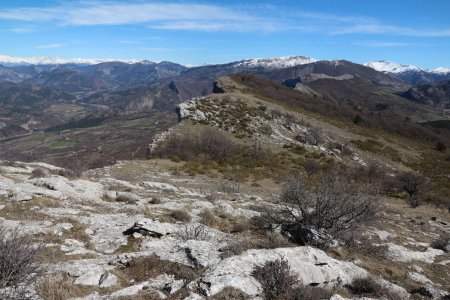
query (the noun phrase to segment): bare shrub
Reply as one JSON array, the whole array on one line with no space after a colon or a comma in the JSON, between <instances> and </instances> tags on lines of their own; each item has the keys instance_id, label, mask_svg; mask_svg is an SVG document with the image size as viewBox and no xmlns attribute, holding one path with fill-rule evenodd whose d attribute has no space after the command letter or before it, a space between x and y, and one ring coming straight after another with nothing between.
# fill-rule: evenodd
<instances>
[{"instance_id":1,"label":"bare shrub","mask_svg":"<svg viewBox=\"0 0 450 300\"><path fill-rule=\"evenodd\" d=\"M334 235L346 230L350 230L360 224L373 219L378 208L378 194L372 194L370 190L369 186L357 185L351 183L348 179L340 177L335 174L328 172L321 173L320 183L315 188L307 188L306 179L300 175L294 175L290 176L284 186L281 196L281 204L279 209L273 219L273 221L281 225L283 231L289 234L294 241L301 244L308 243L309 238L305 238L305 233L310 233L313 231Z\"/></svg>"},{"instance_id":2,"label":"bare shrub","mask_svg":"<svg viewBox=\"0 0 450 300\"><path fill-rule=\"evenodd\" d=\"M346 286L351 292L352 294L364 296L382 296L379 294L382 289L382 287L376 280L371 277L366 277L364 278L354 278L350 284Z\"/></svg>"},{"instance_id":3,"label":"bare shrub","mask_svg":"<svg viewBox=\"0 0 450 300\"><path fill-rule=\"evenodd\" d=\"M318 145L322 143L324 141L321 129L317 127L310 127L309 130L300 135L296 136L295 139L304 144L311 145Z\"/></svg>"},{"instance_id":4,"label":"bare shrub","mask_svg":"<svg viewBox=\"0 0 450 300\"><path fill-rule=\"evenodd\" d=\"M28 236L22 236L19 234L20 228L18 227L12 230L8 230L0 223L0 299L28 299L28 290L37 280L43 271L37 259L39 253L42 247L34 245L32 238Z\"/></svg>"},{"instance_id":5,"label":"bare shrub","mask_svg":"<svg viewBox=\"0 0 450 300\"><path fill-rule=\"evenodd\" d=\"M304 166L305 170L306 171L308 176L314 175L315 174L321 169L321 165L320 164L317 160L313 159L307 159Z\"/></svg>"},{"instance_id":6,"label":"bare shrub","mask_svg":"<svg viewBox=\"0 0 450 300\"><path fill-rule=\"evenodd\" d=\"M406 200L407 200L408 204L413 208L415 208L423 204L424 200L424 198L420 195L414 195L412 196L408 196Z\"/></svg>"},{"instance_id":7,"label":"bare shrub","mask_svg":"<svg viewBox=\"0 0 450 300\"><path fill-rule=\"evenodd\" d=\"M407 193L408 197L407 198L407 202L414 208L422 204L423 200L422 195L427 189L427 182L426 178L419 174L411 172L404 172L398 176L398 180L399 188Z\"/></svg>"},{"instance_id":8,"label":"bare shrub","mask_svg":"<svg viewBox=\"0 0 450 300\"><path fill-rule=\"evenodd\" d=\"M229 194L234 193L239 193L240 191L240 185L238 182L230 181L224 181L220 183L217 189L220 193L221 192Z\"/></svg>"},{"instance_id":9,"label":"bare shrub","mask_svg":"<svg viewBox=\"0 0 450 300\"><path fill-rule=\"evenodd\" d=\"M208 299L213 300L232 300L230 299L237 300L245 300L249 299L249 296L242 291L238 289L231 287L226 287L220 292L212 296L208 297Z\"/></svg>"},{"instance_id":10,"label":"bare shrub","mask_svg":"<svg viewBox=\"0 0 450 300\"><path fill-rule=\"evenodd\" d=\"M201 218L200 222L205 225L212 227L216 226L218 221L218 220L212 211L208 209L206 209L199 213L200 218Z\"/></svg>"},{"instance_id":11,"label":"bare shrub","mask_svg":"<svg viewBox=\"0 0 450 300\"><path fill-rule=\"evenodd\" d=\"M35 168L31 173L31 178L41 178L46 176L47 174L45 170L41 168Z\"/></svg>"},{"instance_id":12,"label":"bare shrub","mask_svg":"<svg viewBox=\"0 0 450 300\"><path fill-rule=\"evenodd\" d=\"M430 200L432 203L438 207L440 207L446 209L450 212L450 200L449 198L442 195L432 195L431 199Z\"/></svg>"},{"instance_id":13,"label":"bare shrub","mask_svg":"<svg viewBox=\"0 0 450 300\"><path fill-rule=\"evenodd\" d=\"M137 199L134 195L126 193L119 193L116 198L117 203L118 202L122 202L130 204L135 204L137 203Z\"/></svg>"},{"instance_id":14,"label":"bare shrub","mask_svg":"<svg viewBox=\"0 0 450 300\"><path fill-rule=\"evenodd\" d=\"M354 278L351 283L345 286L351 293L360 297L368 297L372 298L374 297L383 299L394 300L400 300L405 299L399 293L380 283L373 278L369 276L370 277L358 278Z\"/></svg>"},{"instance_id":15,"label":"bare shrub","mask_svg":"<svg viewBox=\"0 0 450 300\"><path fill-rule=\"evenodd\" d=\"M344 245L354 253L357 253L369 257L376 259L384 259L387 255L388 249L388 245L373 245L369 238L364 235L358 230L353 231L349 232L348 231L340 235L340 239L344 241Z\"/></svg>"},{"instance_id":16,"label":"bare shrub","mask_svg":"<svg viewBox=\"0 0 450 300\"><path fill-rule=\"evenodd\" d=\"M176 220L183 222L190 222L191 220L191 216L187 212L180 210L176 210L172 212L170 216Z\"/></svg>"},{"instance_id":17,"label":"bare shrub","mask_svg":"<svg viewBox=\"0 0 450 300\"><path fill-rule=\"evenodd\" d=\"M230 242L224 247L218 250L222 252L220 256L222 259L233 256L239 255L246 251L250 249L255 248L253 244L246 240L239 240L231 242Z\"/></svg>"},{"instance_id":18,"label":"bare shrub","mask_svg":"<svg viewBox=\"0 0 450 300\"><path fill-rule=\"evenodd\" d=\"M260 132L265 135L270 136L273 132L272 127L268 124L263 124L259 129Z\"/></svg>"},{"instance_id":19,"label":"bare shrub","mask_svg":"<svg viewBox=\"0 0 450 300\"><path fill-rule=\"evenodd\" d=\"M237 152L237 148L233 142L222 132L212 127L204 126L194 130L186 129L182 132L178 133L173 133L164 141L160 143L154 152L155 155L161 157L177 157L183 160L192 160L199 155L203 155L215 160L225 159L233 155Z\"/></svg>"},{"instance_id":20,"label":"bare shrub","mask_svg":"<svg viewBox=\"0 0 450 300\"><path fill-rule=\"evenodd\" d=\"M285 247L291 247L294 245L288 241L288 239L281 235L276 233L268 232L259 242L259 248L268 249L273 249Z\"/></svg>"},{"instance_id":21,"label":"bare shrub","mask_svg":"<svg viewBox=\"0 0 450 300\"><path fill-rule=\"evenodd\" d=\"M207 240L209 239L209 235L204 225L200 224L196 225L192 224L186 224L178 233L178 235L181 239L185 241L190 240Z\"/></svg>"},{"instance_id":22,"label":"bare shrub","mask_svg":"<svg viewBox=\"0 0 450 300\"><path fill-rule=\"evenodd\" d=\"M79 286L72 283L73 279L66 275L58 274L54 274L56 275L46 276L38 281L36 285L36 291L39 296L43 299L48 300L63 300L77 297L81 297L85 296L85 292L83 292L83 289Z\"/></svg>"},{"instance_id":23,"label":"bare shrub","mask_svg":"<svg viewBox=\"0 0 450 300\"><path fill-rule=\"evenodd\" d=\"M242 217L237 217L233 219L232 233L238 233L243 232L248 230L249 224L249 220L245 217L240 216Z\"/></svg>"},{"instance_id":24,"label":"bare shrub","mask_svg":"<svg viewBox=\"0 0 450 300\"><path fill-rule=\"evenodd\" d=\"M217 199L217 195L218 197L217 193L213 192L210 192L210 193L206 195L205 199L210 202L214 204Z\"/></svg>"},{"instance_id":25,"label":"bare shrub","mask_svg":"<svg viewBox=\"0 0 450 300\"><path fill-rule=\"evenodd\" d=\"M293 291L293 295L292 299L295 300L316 300L331 299L331 298L334 294L334 290L319 287L305 286L301 286L299 287L294 289Z\"/></svg>"},{"instance_id":26,"label":"bare shrub","mask_svg":"<svg viewBox=\"0 0 450 300\"><path fill-rule=\"evenodd\" d=\"M158 197L152 197L152 199L150 199L148 203L153 204L161 204L162 202L160 198Z\"/></svg>"},{"instance_id":27,"label":"bare shrub","mask_svg":"<svg viewBox=\"0 0 450 300\"><path fill-rule=\"evenodd\" d=\"M81 173L79 174L71 170L67 169L61 169L57 171L57 175L62 176L68 179L74 179L79 177Z\"/></svg>"},{"instance_id":28,"label":"bare shrub","mask_svg":"<svg viewBox=\"0 0 450 300\"><path fill-rule=\"evenodd\" d=\"M4 166L16 167L20 164L19 163L13 160L3 160L5 161L1 161L1 165Z\"/></svg>"},{"instance_id":29,"label":"bare shrub","mask_svg":"<svg viewBox=\"0 0 450 300\"><path fill-rule=\"evenodd\" d=\"M257 266L254 270L252 274L260 283L262 286L264 298L268 300L274 300L291 299L293 294L293 288L292 286L298 282L297 277L291 274L290 268L288 262L283 259L276 259L278 260L266 262L263 266Z\"/></svg>"},{"instance_id":30,"label":"bare shrub","mask_svg":"<svg viewBox=\"0 0 450 300\"><path fill-rule=\"evenodd\" d=\"M442 233L437 239L433 240L431 244L430 245L432 248L437 249L443 250L444 252L449 253L450 251L450 233Z\"/></svg>"}]
</instances>

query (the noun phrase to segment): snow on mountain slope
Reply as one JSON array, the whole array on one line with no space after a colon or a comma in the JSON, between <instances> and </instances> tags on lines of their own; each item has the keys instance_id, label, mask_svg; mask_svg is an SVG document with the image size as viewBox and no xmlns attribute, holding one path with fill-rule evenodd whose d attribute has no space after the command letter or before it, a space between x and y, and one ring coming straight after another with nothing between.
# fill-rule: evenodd
<instances>
[{"instance_id":1,"label":"snow on mountain slope","mask_svg":"<svg viewBox=\"0 0 450 300\"><path fill-rule=\"evenodd\" d=\"M302 56L286 56L288 57L266 58L262 58L248 59L240 61L235 64L236 67L249 67L251 68L262 67L270 69L278 69L296 66L297 65L309 64L310 63L317 62L318 60L313 58Z\"/></svg>"},{"instance_id":2,"label":"snow on mountain slope","mask_svg":"<svg viewBox=\"0 0 450 300\"><path fill-rule=\"evenodd\" d=\"M450 68L441 67L434 69L423 69L413 65L409 65L394 63L394 62L378 60L379 61L374 61L364 64L364 66L370 67L378 71L388 73L393 73L397 74L406 72L411 71L421 71L435 74L444 75L450 73Z\"/></svg>"},{"instance_id":3,"label":"snow on mountain slope","mask_svg":"<svg viewBox=\"0 0 450 300\"><path fill-rule=\"evenodd\" d=\"M440 67L430 71L432 73L438 74L442 74L444 75L450 73L450 68Z\"/></svg>"},{"instance_id":4,"label":"snow on mountain slope","mask_svg":"<svg viewBox=\"0 0 450 300\"><path fill-rule=\"evenodd\" d=\"M135 63L139 61L133 60L109 59L92 59L78 58L70 59L54 57L45 57L47 56L39 57L28 57L24 58L20 57L16 57L5 55L0 55L0 64L7 65L30 65L47 64L51 65L62 64L71 64L69 63L78 64L96 64L104 62L115 61L119 61L129 63Z\"/></svg>"},{"instance_id":5,"label":"snow on mountain slope","mask_svg":"<svg viewBox=\"0 0 450 300\"><path fill-rule=\"evenodd\" d=\"M381 72L398 73L402 73L408 71L418 71L422 70L420 68L413 65L408 65L400 64L388 61L371 61L373 62L366 63L363 65L369 67Z\"/></svg>"}]
</instances>

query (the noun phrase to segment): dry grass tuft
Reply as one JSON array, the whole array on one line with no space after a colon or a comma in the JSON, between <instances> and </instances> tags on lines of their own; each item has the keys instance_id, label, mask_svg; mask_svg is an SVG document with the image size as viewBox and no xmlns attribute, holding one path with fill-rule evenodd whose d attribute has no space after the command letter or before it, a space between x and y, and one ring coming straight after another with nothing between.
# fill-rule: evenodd
<instances>
[{"instance_id":1,"label":"dry grass tuft","mask_svg":"<svg viewBox=\"0 0 450 300\"><path fill-rule=\"evenodd\" d=\"M170 216L176 220L178 221L185 222L185 223L191 221L191 216L186 211L180 210L176 210L172 212Z\"/></svg>"}]
</instances>

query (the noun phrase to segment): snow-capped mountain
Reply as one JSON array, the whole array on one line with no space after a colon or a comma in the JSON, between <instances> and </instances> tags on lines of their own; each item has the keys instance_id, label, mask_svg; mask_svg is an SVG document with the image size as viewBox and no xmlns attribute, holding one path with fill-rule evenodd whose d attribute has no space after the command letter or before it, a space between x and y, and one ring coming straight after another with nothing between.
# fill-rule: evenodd
<instances>
[{"instance_id":1,"label":"snow-capped mountain","mask_svg":"<svg viewBox=\"0 0 450 300\"><path fill-rule=\"evenodd\" d=\"M432 73L446 75L444 74L449 74L450 72L450 68L440 67L438 68L437 68L433 70L431 70Z\"/></svg>"},{"instance_id":2,"label":"snow-capped mountain","mask_svg":"<svg viewBox=\"0 0 450 300\"><path fill-rule=\"evenodd\" d=\"M306 64L317 62L318 60L313 58L302 56L286 56L288 57L265 58L246 59L235 63L235 67L243 67L252 68L261 67L269 69L278 69L292 67L297 65L301 65Z\"/></svg>"},{"instance_id":3,"label":"snow-capped mountain","mask_svg":"<svg viewBox=\"0 0 450 300\"><path fill-rule=\"evenodd\" d=\"M422 70L418 67L413 65L410 65L400 64L388 61L378 60L379 61L374 61L367 63L363 64L366 66L374 69L381 72L396 73L394 74L410 71L420 71Z\"/></svg>"},{"instance_id":4,"label":"snow-capped mountain","mask_svg":"<svg viewBox=\"0 0 450 300\"><path fill-rule=\"evenodd\" d=\"M96 64L104 62L117 61L128 63L135 63L139 61L137 60L110 59L94 59L76 58L70 59L55 57L45 57L47 56L39 57L16 57L5 55L0 55L0 64L8 66L21 65L47 65L70 64L86 64L84 65Z\"/></svg>"},{"instance_id":5,"label":"snow-capped mountain","mask_svg":"<svg viewBox=\"0 0 450 300\"><path fill-rule=\"evenodd\" d=\"M392 73L396 74L408 72L424 72L436 74L443 75L450 73L450 68L441 67L434 69L424 69L413 65L399 64L394 62L379 60L378 61L374 61L364 64L365 66L370 67L378 71L386 73Z\"/></svg>"}]
</instances>

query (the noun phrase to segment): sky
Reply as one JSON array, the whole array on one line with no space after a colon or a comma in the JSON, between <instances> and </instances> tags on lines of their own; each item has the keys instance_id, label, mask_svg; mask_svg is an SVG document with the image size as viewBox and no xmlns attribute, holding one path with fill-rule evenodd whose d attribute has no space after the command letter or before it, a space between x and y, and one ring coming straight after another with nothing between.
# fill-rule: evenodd
<instances>
[{"instance_id":1,"label":"sky","mask_svg":"<svg viewBox=\"0 0 450 300\"><path fill-rule=\"evenodd\" d=\"M331 0L203 1L158 1L140 0L132 1L58 0L0 0L0 54L19 57L46 56L69 58L112 58L175 62L187 65L197 65L235 61L240 59L300 55L326 60L344 59L359 63L375 60L385 60L427 68L450 67L450 0Z\"/></svg>"}]
</instances>

